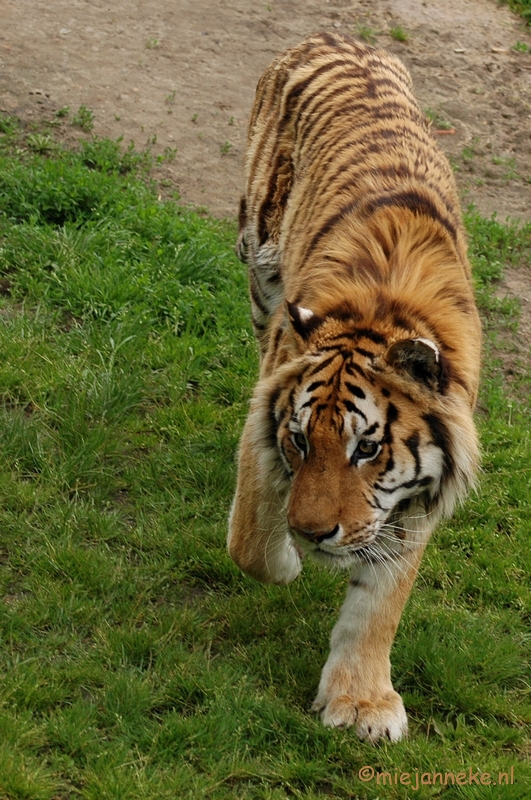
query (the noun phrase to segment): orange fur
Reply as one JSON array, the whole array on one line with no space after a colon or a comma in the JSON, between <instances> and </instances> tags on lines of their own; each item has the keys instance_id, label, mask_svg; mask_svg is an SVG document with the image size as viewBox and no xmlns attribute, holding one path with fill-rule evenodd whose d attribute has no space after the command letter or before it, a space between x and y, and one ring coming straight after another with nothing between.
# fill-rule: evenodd
<instances>
[{"instance_id":1,"label":"orange fur","mask_svg":"<svg viewBox=\"0 0 531 800\"><path fill-rule=\"evenodd\" d=\"M253 322L261 353L260 375L240 446L238 482L229 525L229 552L242 569L261 581L287 583L299 574L303 553L352 571L347 599L332 635L331 649L314 706L328 725L355 725L358 735L373 742L384 735L394 741L404 736L408 724L400 697L391 688L389 657L391 645L426 542L438 519L450 513L472 484L478 460L478 444L472 416L479 382L480 326L474 300L458 197L451 168L435 142L413 96L408 73L396 57L336 34L321 34L310 37L275 60L261 78L250 120L246 161L246 192L240 208L239 255L248 261Z\"/></svg>"}]
</instances>

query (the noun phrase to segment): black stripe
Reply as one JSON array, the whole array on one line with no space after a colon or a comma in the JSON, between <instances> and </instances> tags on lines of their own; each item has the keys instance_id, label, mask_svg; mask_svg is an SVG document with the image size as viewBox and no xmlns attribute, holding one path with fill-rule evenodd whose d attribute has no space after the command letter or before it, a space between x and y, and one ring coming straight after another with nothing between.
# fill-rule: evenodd
<instances>
[{"instance_id":1,"label":"black stripe","mask_svg":"<svg viewBox=\"0 0 531 800\"><path fill-rule=\"evenodd\" d=\"M275 332L274 338L273 345L274 350L276 351L279 345L281 339L284 332L283 325L279 326Z\"/></svg>"},{"instance_id":2,"label":"black stripe","mask_svg":"<svg viewBox=\"0 0 531 800\"><path fill-rule=\"evenodd\" d=\"M335 341L345 339L357 341L360 338L358 333L355 329L354 331L345 331L339 334L333 336L329 338L329 341ZM337 346L339 349L342 345L338 342Z\"/></svg>"},{"instance_id":3,"label":"black stripe","mask_svg":"<svg viewBox=\"0 0 531 800\"><path fill-rule=\"evenodd\" d=\"M347 399L343 399L343 403L346 409L350 412L355 413L359 415L367 422L367 418L366 414L357 407L354 403Z\"/></svg>"},{"instance_id":4,"label":"black stripe","mask_svg":"<svg viewBox=\"0 0 531 800\"><path fill-rule=\"evenodd\" d=\"M454 367L444 353L440 352L440 371L438 385L439 391L443 394L445 394L448 388L449 382L454 381L463 387L469 396L471 392L470 387L464 378L458 374Z\"/></svg>"},{"instance_id":5,"label":"black stripe","mask_svg":"<svg viewBox=\"0 0 531 800\"><path fill-rule=\"evenodd\" d=\"M319 87L315 92L304 98L298 109L299 119L302 123L298 131L300 140L305 140L308 130L308 124L313 124L315 112L319 112L318 119L322 120L324 115L329 109L323 107L323 105L343 94L348 94L354 97L361 97L363 91L360 70L349 61L341 61L331 62L331 68L349 67L341 72L328 85ZM353 86L352 78L360 80L359 86ZM339 111L346 106L336 105L335 109ZM310 108L313 101L317 101L316 107ZM370 106L365 105L364 111L370 111ZM358 98L358 104L362 104Z\"/></svg>"},{"instance_id":6,"label":"black stripe","mask_svg":"<svg viewBox=\"0 0 531 800\"><path fill-rule=\"evenodd\" d=\"M337 357L341 357L344 359L348 359L352 356L352 352L341 346L341 344L335 344L333 345L324 345L318 349L319 351L325 353L323 352L337 351Z\"/></svg>"},{"instance_id":7,"label":"black stripe","mask_svg":"<svg viewBox=\"0 0 531 800\"><path fill-rule=\"evenodd\" d=\"M354 129L350 137L345 140L343 130L334 131L331 126L338 115L338 109L327 127L323 124L305 145L307 150L317 149L317 153L332 155L330 148L344 141L349 150L364 145L368 136L371 138L372 152L381 153L387 151L391 140L404 151L406 140L411 150L412 140L416 140L418 148L423 151L423 157L420 163L424 165L429 160L430 148L430 141L427 134L425 136L419 135L415 121L399 116L394 112L373 114L369 122L366 115L360 120L351 119L349 121ZM408 163L399 160L398 166L394 165L365 167L353 176L355 181L358 176L365 177L373 172L387 177L407 179L414 175ZM343 165L343 171L336 170L330 178L330 183L347 174L347 168L359 167L363 162L353 158ZM358 110L357 104L353 104L340 111L344 113ZM327 158L321 166L333 165L336 160L334 153L334 158ZM393 124L407 122L411 122L411 128L404 124ZM346 188L347 184L341 184L341 188ZM328 136L322 135L325 130ZM382 123L386 123L386 127L382 127ZM401 153L397 152L399 159ZM322 136L320 140L318 134Z\"/></svg>"},{"instance_id":8,"label":"black stripe","mask_svg":"<svg viewBox=\"0 0 531 800\"><path fill-rule=\"evenodd\" d=\"M339 321L352 322L361 321L363 317L362 313L352 305L350 301L345 301L339 306L328 312L327 316ZM351 339L356 334L356 330L352 332L346 332L334 336L332 340L340 338L344 336ZM333 263L336 263L335 258Z\"/></svg>"},{"instance_id":9,"label":"black stripe","mask_svg":"<svg viewBox=\"0 0 531 800\"><path fill-rule=\"evenodd\" d=\"M366 358L368 358L372 361L375 357L375 354L365 349L360 347L355 347L357 348L354 348L357 353Z\"/></svg>"},{"instance_id":10,"label":"black stripe","mask_svg":"<svg viewBox=\"0 0 531 800\"><path fill-rule=\"evenodd\" d=\"M415 477L417 477L421 471L421 462L419 452L420 437L418 432L415 432L403 442L410 451L414 458L415 462Z\"/></svg>"},{"instance_id":11,"label":"black stripe","mask_svg":"<svg viewBox=\"0 0 531 800\"><path fill-rule=\"evenodd\" d=\"M374 484L376 489L383 492L387 494L391 494L399 489L404 488L410 489L417 486L423 488L429 485L433 480L431 476L427 476L419 480L415 479L407 481L403 483L394 485L393 487L388 488L383 486L379 483Z\"/></svg>"},{"instance_id":12,"label":"black stripe","mask_svg":"<svg viewBox=\"0 0 531 800\"><path fill-rule=\"evenodd\" d=\"M393 436L391 430L393 423L398 419L399 415L398 409L394 404L390 402L387 409L387 415L384 430L382 442L388 444L392 444L393 440Z\"/></svg>"},{"instance_id":13,"label":"black stripe","mask_svg":"<svg viewBox=\"0 0 531 800\"><path fill-rule=\"evenodd\" d=\"M356 137L345 138L342 130L334 141L329 134L326 138L326 157L320 156L313 178L314 184L321 184L323 173L327 173L329 168L333 166L334 170L327 178L327 185L331 187L338 178L344 178L349 168L357 167L366 163L369 154L375 154L388 153L390 139L400 139L403 146L402 159L411 154L412 146L416 143L417 149L422 156L421 165L425 167L433 162L433 142L424 130L403 125L396 125L392 127L375 127L374 121L369 121L356 124ZM338 187L334 187L337 195L357 180L357 172L353 177L349 177L346 182L342 182ZM350 158L346 162L339 158L344 153L349 154ZM369 174L368 168L363 168L364 172ZM425 182L424 174L420 177Z\"/></svg>"},{"instance_id":14,"label":"black stripe","mask_svg":"<svg viewBox=\"0 0 531 800\"><path fill-rule=\"evenodd\" d=\"M311 377L324 369L330 365L337 357L338 353L336 355L332 355L317 365L308 373L307 377Z\"/></svg>"},{"instance_id":15,"label":"black stripe","mask_svg":"<svg viewBox=\"0 0 531 800\"><path fill-rule=\"evenodd\" d=\"M293 111L297 101L302 95L318 77L339 67L350 66L351 62L341 59L328 62L315 69L308 77L295 84L286 95L284 104L286 109L280 123L279 129L282 133L288 124L293 120ZM319 88L316 95L323 90ZM309 98L311 101L312 95Z\"/></svg>"},{"instance_id":16,"label":"black stripe","mask_svg":"<svg viewBox=\"0 0 531 800\"><path fill-rule=\"evenodd\" d=\"M386 337L379 333L371 329L367 329L359 329L356 331L360 337L366 338L372 341L377 344L387 345L387 341Z\"/></svg>"},{"instance_id":17,"label":"black stripe","mask_svg":"<svg viewBox=\"0 0 531 800\"><path fill-rule=\"evenodd\" d=\"M240 233L244 229L247 223L247 204L245 196L242 196L240 199L239 211L238 216L238 228Z\"/></svg>"},{"instance_id":18,"label":"black stripe","mask_svg":"<svg viewBox=\"0 0 531 800\"><path fill-rule=\"evenodd\" d=\"M269 316L269 309L265 305L262 300L258 292L258 288L252 280L250 283L250 291L251 297L253 301L258 308L265 316Z\"/></svg>"},{"instance_id":19,"label":"black stripe","mask_svg":"<svg viewBox=\"0 0 531 800\"><path fill-rule=\"evenodd\" d=\"M366 395L364 391L359 387L345 380L345 385L348 390L357 397L361 399L365 399Z\"/></svg>"},{"instance_id":20,"label":"black stripe","mask_svg":"<svg viewBox=\"0 0 531 800\"><path fill-rule=\"evenodd\" d=\"M279 424L276 419L275 410L276 404L280 396L282 389L281 387L277 387L271 394L269 399L268 418L268 426L266 436L267 445L271 448L275 448L277 445L277 437Z\"/></svg>"},{"instance_id":21,"label":"black stripe","mask_svg":"<svg viewBox=\"0 0 531 800\"><path fill-rule=\"evenodd\" d=\"M441 418L434 414L424 414L423 418L429 428L433 443L443 452L444 457L443 478L447 478L454 470L454 460L451 453L451 437L447 427Z\"/></svg>"},{"instance_id":22,"label":"black stripe","mask_svg":"<svg viewBox=\"0 0 531 800\"><path fill-rule=\"evenodd\" d=\"M273 209L273 205L268 195L263 203L262 203L258 213L258 229L259 245L262 246L266 243L269 237L269 231L268 226L269 216ZM272 174L276 180L276 172Z\"/></svg>"},{"instance_id":23,"label":"black stripe","mask_svg":"<svg viewBox=\"0 0 531 800\"><path fill-rule=\"evenodd\" d=\"M381 208L388 207L395 207L406 208L419 215L424 215L433 218L446 228L455 241L457 234L456 229L449 219L442 215L433 201L416 190L411 190L382 196L375 200L369 202L364 210L366 210L368 216L373 214Z\"/></svg>"},{"instance_id":24,"label":"black stripe","mask_svg":"<svg viewBox=\"0 0 531 800\"><path fill-rule=\"evenodd\" d=\"M340 415L339 420L339 435L342 436L345 428L344 418L343 415Z\"/></svg>"},{"instance_id":25,"label":"black stripe","mask_svg":"<svg viewBox=\"0 0 531 800\"><path fill-rule=\"evenodd\" d=\"M321 386L325 385L325 381L320 380L322 381L317 381L313 382L310 386L307 387L306 391L308 392L312 392L314 391Z\"/></svg>"},{"instance_id":26,"label":"black stripe","mask_svg":"<svg viewBox=\"0 0 531 800\"><path fill-rule=\"evenodd\" d=\"M350 362L345 365L345 369L348 374L352 375L359 374L363 378L369 382L374 383L372 377L368 376L366 372L355 362Z\"/></svg>"},{"instance_id":27,"label":"black stripe","mask_svg":"<svg viewBox=\"0 0 531 800\"><path fill-rule=\"evenodd\" d=\"M355 168L366 163L367 156L372 153L382 154L382 150L388 151L388 141L392 133L401 136L403 140L403 148L402 159L411 156L412 145L415 141L418 153L417 157L422 156L419 166L432 161L433 151L433 142L424 130L403 125L395 125L393 129L377 127L370 121L356 124L356 135L345 140L343 131L337 137L337 141L331 141L330 135L326 138L327 146L327 156L319 161L319 170L328 169L331 165L336 167L330 178L330 184L344 175L351 168ZM351 151L351 157L345 162L338 163L338 156L345 151ZM383 141L378 140L381 132Z\"/></svg>"},{"instance_id":28,"label":"black stripe","mask_svg":"<svg viewBox=\"0 0 531 800\"><path fill-rule=\"evenodd\" d=\"M280 441L280 448L285 459L280 459L280 463L289 477L293 477L293 471L288 467L289 463L289 459L288 454L285 447L284 440Z\"/></svg>"},{"instance_id":29,"label":"black stripe","mask_svg":"<svg viewBox=\"0 0 531 800\"><path fill-rule=\"evenodd\" d=\"M318 397L314 396L307 401L301 406L301 410L307 407L311 407L318 399Z\"/></svg>"},{"instance_id":30,"label":"black stripe","mask_svg":"<svg viewBox=\"0 0 531 800\"><path fill-rule=\"evenodd\" d=\"M300 106L300 114L301 119L311 101L317 99L316 107L310 110L300 129L300 139L305 140L309 147L322 135L323 131L329 131L331 122L336 120L339 115L343 117L348 114L356 115L360 119L366 120L369 118L375 121L395 119L402 122L406 120L414 124L422 124L422 117L411 115L409 105L396 103L397 91L396 84L389 80L386 84L392 90L381 95L379 105L363 102L363 85L355 86L349 78L360 79L360 73L354 69L337 76L336 82L344 80L340 85L336 85L332 91L326 93L321 88L321 98L317 92ZM331 103L346 94L352 98L351 102L341 103ZM319 123L315 128L316 116ZM386 100L385 96L395 99Z\"/></svg>"},{"instance_id":31,"label":"black stripe","mask_svg":"<svg viewBox=\"0 0 531 800\"><path fill-rule=\"evenodd\" d=\"M341 43L341 41L338 42L337 38L331 33L326 31L322 31L316 38L321 40L324 44L333 49L336 49Z\"/></svg>"},{"instance_id":32,"label":"black stripe","mask_svg":"<svg viewBox=\"0 0 531 800\"><path fill-rule=\"evenodd\" d=\"M304 257L306 258L315 248L318 242L327 234L346 216L357 210L362 200L355 200L355 201L341 207L339 211L333 214L321 227L314 235L305 251Z\"/></svg>"}]
</instances>

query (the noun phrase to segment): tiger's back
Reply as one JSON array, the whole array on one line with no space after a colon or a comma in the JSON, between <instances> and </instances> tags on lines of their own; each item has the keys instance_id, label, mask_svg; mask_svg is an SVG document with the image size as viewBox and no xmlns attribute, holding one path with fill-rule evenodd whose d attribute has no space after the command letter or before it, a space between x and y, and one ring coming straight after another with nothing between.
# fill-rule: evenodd
<instances>
[{"instance_id":1,"label":"tiger's back","mask_svg":"<svg viewBox=\"0 0 531 800\"><path fill-rule=\"evenodd\" d=\"M263 351L267 349L272 319L285 299L307 305L322 316L337 304L338 297L359 298L352 308L376 316L374 285L380 288L379 306L400 296L401 303L430 316L447 340L466 339L470 357L458 372L467 377L473 403L477 392L479 352L479 323L472 295L466 243L455 182L449 162L436 144L411 89L411 77L396 57L337 34L314 35L275 60L260 79L249 126L246 160L246 193L240 213L240 248L249 264L254 326ZM417 257L431 236L429 259ZM441 265L435 272L432 261Z\"/></svg>"},{"instance_id":2,"label":"tiger's back","mask_svg":"<svg viewBox=\"0 0 531 800\"><path fill-rule=\"evenodd\" d=\"M409 74L401 62L388 53L337 35L323 34L308 39L273 62L260 79L249 125L249 138L246 159L248 210L257 223L257 239L252 243L260 248L268 239L278 244L287 197L297 209L286 224L290 234L285 242L288 254L302 231L310 251L314 238L324 233L323 227L346 209L360 203L360 212L369 211L370 205L398 189L402 203L418 202L408 192L420 191L422 197L437 204L438 217L453 230L460 227L454 181L446 159L434 145L424 117L412 93Z\"/></svg>"},{"instance_id":3,"label":"tiger's back","mask_svg":"<svg viewBox=\"0 0 531 800\"><path fill-rule=\"evenodd\" d=\"M228 545L231 556L245 572L264 582L288 583L299 574L304 556L351 573L346 601L332 633L330 655L324 667L314 707L328 726L355 726L360 739L402 739L408 728L402 700L392 687L388 654L427 541L439 518L450 514L472 485L479 457L473 414L479 381L480 325L475 303L457 192L451 168L435 142L413 94L407 69L393 56L340 35L324 33L310 37L272 62L259 82L249 126L246 162L246 191L240 207L238 253L248 264L253 323L260 348L260 374L240 444L238 482L230 517Z\"/></svg>"}]
</instances>

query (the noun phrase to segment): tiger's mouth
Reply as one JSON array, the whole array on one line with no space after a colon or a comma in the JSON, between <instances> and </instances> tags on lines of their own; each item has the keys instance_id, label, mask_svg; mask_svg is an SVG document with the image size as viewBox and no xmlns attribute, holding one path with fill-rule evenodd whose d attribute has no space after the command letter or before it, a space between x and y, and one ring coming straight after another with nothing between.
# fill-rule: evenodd
<instances>
[{"instance_id":1,"label":"tiger's mouth","mask_svg":"<svg viewBox=\"0 0 531 800\"><path fill-rule=\"evenodd\" d=\"M350 553L335 553L323 550L318 547L309 552L308 556L317 563L337 569L346 568L350 567L357 560L354 554Z\"/></svg>"},{"instance_id":2,"label":"tiger's mouth","mask_svg":"<svg viewBox=\"0 0 531 800\"><path fill-rule=\"evenodd\" d=\"M371 531L366 540L359 543L331 545L333 544L311 542L301 536L297 532L290 530L293 544L301 558L307 557L320 564L336 569L347 569L357 565L368 564L380 564L385 561L393 560L400 557L400 553L393 548L389 547L389 543L380 539L378 530Z\"/></svg>"},{"instance_id":3,"label":"tiger's mouth","mask_svg":"<svg viewBox=\"0 0 531 800\"><path fill-rule=\"evenodd\" d=\"M316 543L308 541L295 532L290 531L291 536L294 546L301 558L308 557L319 562L333 564L337 567L343 562L350 564L357 560L365 560L363 552L373 544L374 538L371 542L361 544L357 546L341 545L333 545L321 543Z\"/></svg>"},{"instance_id":4,"label":"tiger's mouth","mask_svg":"<svg viewBox=\"0 0 531 800\"><path fill-rule=\"evenodd\" d=\"M370 566L375 566L395 561L400 557L398 553L386 551L372 545L368 545L348 552L338 553L334 553L322 550L318 547L308 553L308 557L317 563L325 567L335 570L346 570L361 567L365 565Z\"/></svg>"}]
</instances>

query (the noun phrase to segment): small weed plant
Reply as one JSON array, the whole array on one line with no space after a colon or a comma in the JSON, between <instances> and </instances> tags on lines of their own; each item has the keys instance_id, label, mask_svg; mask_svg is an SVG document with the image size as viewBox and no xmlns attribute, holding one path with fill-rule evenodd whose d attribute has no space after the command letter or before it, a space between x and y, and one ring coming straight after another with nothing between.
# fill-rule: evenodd
<instances>
[{"instance_id":1,"label":"small weed plant","mask_svg":"<svg viewBox=\"0 0 531 800\"><path fill-rule=\"evenodd\" d=\"M449 130L452 128L452 124L440 113L429 108L423 109L429 123L434 129L439 130Z\"/></svg>"},{"instance_id":2,"label":"small weed plant","mask_svg":"<svg viewBox=\"0 0 531 800\"><path fill-rule=\"evenodd\" d=\"M506 264L526 263L531 253L531 231L468 214L475 285L485 324L485 368L478 418L483 444L483 470L476 495L433 537L395 642L394 679L411 717L410 739L398 745L375 748L358 742L351 730L327 730L308 712L347 579L308 565L302 578L286 588L259 585L239 572L225 552L226 521L234 485L236 448L257 371L256 349L251 332L245 270L233 256L234 224L216 222L158 198L147 176L145 159L115 142L93 140L72 151L37 146L21 134L14 120L0 118L0 578L3 602L0 608L0 797L10 800L159 800L179 798L411 798L413 792L397 778L383 788L362 769L391 774L506 773L515 780L489 795L471 785L419 786L418 798L528 797L530 777L531 448L528 365L521 365L508 393L501 364L518 357L513 344L519 317L514 303L497 300L493 292Z\"/></svg>"},{"instance_id":3,"label":"small weed plant","mask_svg":"<svg viewBox=\"0 0 531 800\"><path fill-rule=\"evenodd\" d=\"M94 114L92 110L88 109L85 105L81 105L78 110L74 115L72 119L72 125L78 127L84 131L88 132L92 131L94 124Z\"/></svg>"},{"instance_id":4,"label":"small weed plant","mask_svg":"<svg viewBox=\"0 0 531 800\"><path fill-rule=\"evenodd\" d=\"M404 30L401 26L396 26L389 29L389 35L396 41L405 43L410 39L408 32Z\"/></svg>"},{"instance_id":5,"label":"small weed plant","mask_svg":"<svg viewBox=\"0 0 531 800\"><path fill-rule=\"evenodd\" d=\"M358 38L370 44L375 44L377 40L378 32L374 29L366 25L359 25L354 31L354 35Z\"/></svg>"}]
</instances>

